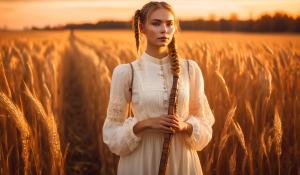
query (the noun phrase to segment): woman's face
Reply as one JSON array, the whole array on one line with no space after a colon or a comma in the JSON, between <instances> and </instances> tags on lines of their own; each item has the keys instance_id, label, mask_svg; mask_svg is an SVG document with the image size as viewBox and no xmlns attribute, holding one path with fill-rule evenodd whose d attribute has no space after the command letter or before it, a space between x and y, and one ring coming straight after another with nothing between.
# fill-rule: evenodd
<instances>
[{"instance_id":1,"label":"woman's face","mask_svg":"<svg viewBox=\"0 0 300 175\"><path fill-rule=\"evenodd\" d=\"M146 36L147 40L147 44L150 45L157 47L164 47L168 45L171 41L175 32L176 26L175 28L174 18L173 14L169 11L168 10L163 8L158 8L160 9L155 10L150 14L146 20L145 24L141 24L141 32Z\"/></svg>"}]
</instances>

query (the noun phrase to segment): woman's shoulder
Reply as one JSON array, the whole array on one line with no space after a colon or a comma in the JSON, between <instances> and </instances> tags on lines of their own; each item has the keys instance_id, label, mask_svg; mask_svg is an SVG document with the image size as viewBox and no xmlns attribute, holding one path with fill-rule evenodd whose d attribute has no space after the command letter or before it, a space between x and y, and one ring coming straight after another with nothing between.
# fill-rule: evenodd
<instances>
[{"instance_id":1,"label":"woman's shoulder","mask_svg":"<svg viewBox=\"0 0 300 175\"><path fill-rule=\"evenodd\" d=\"M113 76L126 76L128 75L130 70L130 66L129 63L124 64L124 63L122 64L118 64L113 70Z\"/></svg>"},{"instance_id":2,"label":"woman's shoulder","mask_svg":"<svg viewBox=\"0 0 300 175\"><path fill-rule=\"evenodd\" d=\"M188 67L194 70L195 69L200 69L199 65L198 64L195 60L188 58L180 58L180 61L183 66L186 65L190 66Z\"/></svg>"},{"instance_id":3,"label":"woman's shoulder","mask_svg":"<svg viewBox=\"0 0 300 175\"><path fill-rule=\"evenodd\" d=\"M113 71L116 72L123 72L123 74L126 70L127 71L129 65L127 64L118 64L114 69Z\"/></svg>"},{"instance_id":4,"label":"woman's shoulder","mask_svg":"<svg viewBox=\"0 0 300 175\"><path fill-rule=\"evenodd\" d=\"M138 63L137 60L133 60L135 61L132 61L128 63L122 63L117 65L113 70L113 76L121 76L126 78L130 76L131 76L132 71L133 71L136 69L134 68L137 63ZM131 66L132 64L132 68Z\"/></svg>"}]
</instances>

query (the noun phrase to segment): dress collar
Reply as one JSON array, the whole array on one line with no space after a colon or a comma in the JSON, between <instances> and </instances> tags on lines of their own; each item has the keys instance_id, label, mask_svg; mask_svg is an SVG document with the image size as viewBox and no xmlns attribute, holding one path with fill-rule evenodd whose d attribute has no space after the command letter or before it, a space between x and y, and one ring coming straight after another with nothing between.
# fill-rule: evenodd
<instances>
[{"instance_id":1,"label":"dress collar","mask_svg":"<svg viewBox=\"0 0 300 175\"><path fill-rule=\"evenodd\" d=\"M169 56L168 55L162 58L157 58L150 55L145 52L144 52L141 57L143 58L141 59L145 59L143 60L149 61L156 64L166 64L170 62Z\"/></svg>"}]
</instances>

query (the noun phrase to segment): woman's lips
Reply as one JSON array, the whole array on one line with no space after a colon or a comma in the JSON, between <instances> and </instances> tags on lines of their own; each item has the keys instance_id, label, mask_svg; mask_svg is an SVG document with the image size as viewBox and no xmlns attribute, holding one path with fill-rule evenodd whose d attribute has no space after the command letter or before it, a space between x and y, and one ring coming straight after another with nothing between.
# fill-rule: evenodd
<instances>
[{"instance_id":1,"label":"woman's lips","mask_svg":"<svg viewBox=\"0 0 300 175\"><path fill-rule=\"evenodd\" d=\"M169 39L166 37L159 37L158 40L165 42Z\"/></svg>"},{"instance_id":2,"label":"woman's lips","mask_svg":"<svg viewBox=\"0 0 300 175\"><path fill-rule=\"evenodd\" d=\"M160 37L157 39L169 39L166 37Z\"/></svg>"}]
</instances>

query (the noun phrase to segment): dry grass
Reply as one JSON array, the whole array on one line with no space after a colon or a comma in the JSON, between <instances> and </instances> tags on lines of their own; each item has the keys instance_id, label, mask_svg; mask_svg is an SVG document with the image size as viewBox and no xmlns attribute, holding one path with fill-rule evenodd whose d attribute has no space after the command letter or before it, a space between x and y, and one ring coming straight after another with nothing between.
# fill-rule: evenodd
<instances>
[{"instance_id":1,"label":"dry grass","mask_svg":"<svg viewBox=\"0 0 300 175\"><path fill-rule=\"evenodd\" d=\"M112 154L102 142L102 127L106 114L112 70L117 64L130 62L136 58L133 32L124 31L75 31L75 35L70 35L68 31L60 32L20 32L0 33L0 91L0 174L116 174L118 157ZM195 60L200 66L204 76L207 97L216 119L212 141L199 155L202 163L204 174L299 174L299 151L300 75L300 37L295 35L220 33L192 32L181 32L177 38L179 52L182 57Z\"/></svg>"}]
</instances>

